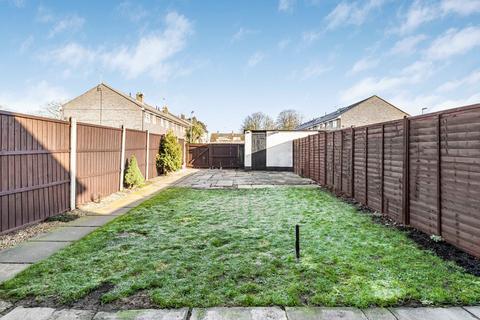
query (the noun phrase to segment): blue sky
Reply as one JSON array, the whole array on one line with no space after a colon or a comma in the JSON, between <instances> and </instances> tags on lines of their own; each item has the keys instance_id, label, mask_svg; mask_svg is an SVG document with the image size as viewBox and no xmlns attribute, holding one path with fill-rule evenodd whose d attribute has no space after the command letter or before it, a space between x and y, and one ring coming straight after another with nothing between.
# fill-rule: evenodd
<instances>
[{"instance_id":1,"label":"blue sky","mask_svg":"<svg viewBox=\"0 0 480 320\"><path fill-rule=\"evenodd\" d=\"M204 1L188 0L166 1L55 1L0 0L0 75L0 105L19 112L32 112L50 101L71 99L102 81L127 93L143 92L147 102L155 106L167 103L171 112L189 114L191 110L208 125L210 131L238 131L243 118L253 112L262 111L275 117L281 110L293 108L301 112L307 120L375 94L379 95L412 114L419 114L423 106L432 111L480 102L480 0L395 1L389 0L337 1L320 0Z\"/></svg>"}]
</instances>

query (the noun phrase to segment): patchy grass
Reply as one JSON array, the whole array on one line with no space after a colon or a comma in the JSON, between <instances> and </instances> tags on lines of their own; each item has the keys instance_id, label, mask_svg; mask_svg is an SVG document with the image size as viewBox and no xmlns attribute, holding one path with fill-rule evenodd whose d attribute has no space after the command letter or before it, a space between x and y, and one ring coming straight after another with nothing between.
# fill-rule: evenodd
<instances>
[{"instance_id":1,"label":"patchy grass","mask_svg":"<svg viewBox=\"0 0 480 320\"><path fill-rule=\"evenodd\" d=\"M358 307L412 304L471 304L480 302L480 278L464 273L462 269L450 262L445 262L430 252L421 250L401 232L373 223L368 215L361 214L352 206L317 188L283 188L242 190L196 190L184 188L171 188L48 259L32 266L0 287L0 297L18 299L34 296L39 301L55 301L66 304L74 302L99 288L109 288L101 297L104 303L139 294L148 295L152 303L162 307L237 305L247 306L286 305L354 306ZM301 260L298 264L294 257L294 226L297 222L301 225Z\"/></svg>"}]
</instances>

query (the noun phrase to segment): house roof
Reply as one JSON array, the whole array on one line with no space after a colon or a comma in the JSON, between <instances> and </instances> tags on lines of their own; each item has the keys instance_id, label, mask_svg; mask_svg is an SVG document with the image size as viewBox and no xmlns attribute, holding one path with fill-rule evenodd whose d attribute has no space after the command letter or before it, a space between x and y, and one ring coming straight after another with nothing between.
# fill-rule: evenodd
<instances>
[{"instance_id":1,"label":"house roof","mask_svg":"<svg viewBox=\"0 0 480 320\"><path fill-rule=\"evenodd\" d=\"M129 100L138 106L147 110L159 116L181 125L185 127L189 127L191 125L189 121L180 118L167 111L158 110L157 108L153 107L148 104L144 102L143 103L139 101L135 98L120 91L103 82L98 85L102 85L104 86L125 98Z\"/></svg>"},{"instance_id":2,"label":"house roof","mask_svg":"<svg viewBox=\"0 0 480 320\"><path fill-rule=\"evenodd\" d=\"M300 125L296 128L296 130L300 130L309 128L328 121L336 119L342 115L342 114L351 109L363 103L364 102L373 98L378 98L395 108L399 109L387 101L375 95L372 96L345 107L340 108L333 112L306 122Z\"/></svg>"}]
</instances>

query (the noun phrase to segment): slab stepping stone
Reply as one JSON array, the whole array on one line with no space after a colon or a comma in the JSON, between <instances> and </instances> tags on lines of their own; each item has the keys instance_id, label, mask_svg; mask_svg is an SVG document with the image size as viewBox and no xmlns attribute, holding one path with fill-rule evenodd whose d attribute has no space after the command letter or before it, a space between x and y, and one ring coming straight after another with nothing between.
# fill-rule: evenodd
<instances>
[{"instance_id":1,"label":"slab stepping stone","mask_svg":"<svg viewBox=\"0 0 480 320\"><path fill-rule=\"evenodd\" d=\"M236 307L220 307L216 308L209 308L205 309L201 308L194 308L191 315L190 320L260 320L287 320L285 312L278 307L254 307L250 308Z\"/></svg>"},{"instance_id":2,"label":"slab stepping stone","mask_svg":"<svg viewBox=\"0 0 480 320\"><path fill-rule=\"evenodd\" d=\"M34 238L30 241L38 242L36 241L75 241L80 239L84 237L88 234L97 229L97 227L59 227L52 231Z\"/></svg>"},{"instance_id":3,"label":"slab stepping stone","mask_svg":"<svg viewBox=\"0 0 480 320\"><path fill-rule=\"evenodd\" d=\"M363 312L369 320L396 320L395 316L387 309L385 308L367 308L369 309L364 309L362 310Z\"/></svg>"},{"instance_id":4,"label":"slab stepping stone","mask_svg":"<svg viewBox=\"0 0 480 320\"><path fill-rule=\"evenodd\" d=\"M0 319L3 320L48 320L52 316L56 309L48 308L31 308L17 307L8 313Z\"/></svg>"},{"instance_id":5,"label":"slab stepping stone","mask_svg":"<svg viewBox=\"0 0 480 320\"><path fill-rule=\"evenodd\" d=\"M391 308L392 313L396 316L398 320L414 320L418 319L427 320L473 320L477 319L465 310L460 307L438 308L423 307L421 308Z\"/></svg>"},{"instance_id":6,"label":"slab stepping stone","mask_svg":"<svg viewBox=\"0 0 480 320\"><path fill-rule=\"evenodd\" d=\"M63 310L55 311L51 317L47 319L50 320L90 320L94 317L95 311L91 310L85 310L69 309L65 309Z\"/></svg>"},{"instance_id":7,"label":"slab stepping stone","mask_svg":"<svg viewBox=\"0 0 480 320\"><path fill-rule=\"evenodd\" d=\"M476 316L476 317L480 318L480 306L471 306L469 307L464 307L464 309L465 309L469 312Z\"/></svg>"},{"instance_id":8,"label":"slab stepping stone","mask_svg":"<svg viewBox=\"0 0 480 320\"><path fill-rule=\"evenodd\" d=\"M349 320L368 320L367 318L361 310L356 308L333 308L311 307L295 307L293 308L286 308L287 316L289 320L332 320L336 319Z\"/></svg>"},{"instance_id":9,"label":"slab stepping stone","mask_svg":"<svg viewBox=\"0 0 480 320\"><path fill-rule=\"evenodd\" d=\"M61 249L69 245L72 242L25 242L15 247L4 250L0 252L0 263L34 263L47 258L48 257Z\"/></svg>"},{"instance_id":10,"label":"slab stepping stone","mask_svg":"<svg viewBox=\"0 0 480 320\"><path fill-rule=\"evenodd\" d=\"M14 277L17 274L27 268L30 264L26 264L8 263L0 263L0 283L10 279Z\"/></svg>"},{"instance_id":11,"label":"slab stepping stone","mask_svg":"<svg viewBox=\"0 0 480 320\"><path fill-rule=\"evenodd\" d=\"M116 312L98 312L92 320L187 320L188 310L186 307L181 309L169 310L146 309L144 310L128 310Z\"/></svg>"},{"instance_id":12,"label":"slab stepping stone","mask_svg":"<svg viewBox=\"0 0 480 320\"><path fill-rule=\"evenodd\" d=\"M103 216L84 216L77 219L66 224L69 226L86 227L97 227L102 226L116 218L117 216L110 215L107 215Z\"/></svg>"}]
</instances>

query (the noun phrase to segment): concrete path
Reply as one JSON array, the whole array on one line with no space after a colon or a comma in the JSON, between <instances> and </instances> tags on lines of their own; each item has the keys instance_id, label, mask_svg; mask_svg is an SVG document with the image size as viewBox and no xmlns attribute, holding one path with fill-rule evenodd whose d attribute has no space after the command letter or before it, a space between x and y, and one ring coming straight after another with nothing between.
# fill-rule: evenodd
<instances>
[{"instance_id":1,"label":"concrete path","mask_svg":"<svg viewBox=\"0 0 480 320\"><path fill-rule=\"evenodd\" d=\"M124 214L144 201L150 198L162 189L180 182L188 176L197 172L197 170L187 169L167 176L163 176L150 180L148 185L138 190L129 193L113 201L97 204L89 204L79 209L87 212L88 216L81 217L62 226L54 229L47 233L40 235L14 247L0 251L0 282L10 279L33 263L40 261L46 258L75 241L80 239L119 216Z\"/></svg>"},{"instance_id":2,"label":"concrete path","mask_svg":"<svg viewBox=\"0 0 480 320\"><path fill-rule=\"evenodd\" d=\"M219 320L351 320L478 320L480 316L480 307L424 308L377 308L367 309L345 308L320 308L298 307L294 308L268 307L257 307L249 308L237 307L227 308L223 307L213 308L196 308L190 309L186 308L170 310L158 309L134 310L127 310L115 312L97 312L93 310L81 310L69 309L57 310L50 308L29 308L4 306L0 304L1 320L68 320L72 319L87 320Z\"/></svg>"},{"instance_id":3,"label":"concrete path","mask_svg":"<svg viewBox=\"0 0 480 320\"><path fill-rule=\"evenodd\" d=\"M292 172L260 171L226 170L201 170L182 181L178 186L183 186L202 189L215 188L247 188L272 187L284 185L309 185L316 186L312 180L298 176Z\"/></svg>"}]
</instances>

